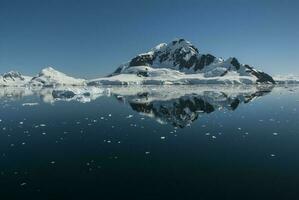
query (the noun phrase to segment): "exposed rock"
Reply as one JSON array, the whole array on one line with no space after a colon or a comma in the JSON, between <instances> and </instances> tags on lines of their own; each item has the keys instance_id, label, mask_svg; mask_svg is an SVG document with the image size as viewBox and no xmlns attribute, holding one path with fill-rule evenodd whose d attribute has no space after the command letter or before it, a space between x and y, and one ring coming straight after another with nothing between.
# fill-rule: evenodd
<instances>
[{"instance_id":1,"label":"exposed rock","mask_svg":"<svg viewBox=\"0 0 299 200\"><path fill-rule=\"evenodd\" d=\"M275 82L271 76L263 72L256 70L248 65L243 65L234 57L224 60L221 58L217 58L210 54L201 54L197 48L192 44L184 39L177 39L167 44L163 43L157 46L150 51L139 55L134 58L129 62L121 66L112 74L109 76L112 76L123 73L126 73L130 67L142 66L146 66L154 68L167 68L175 70L189 74L204 74L204 77L223 77L232 74L229 72L237 72L234 74L239 74L240 77L255 77L256 83L261 83L274 84ZM142 72L136 72L137 76L148 77L148 73Z\"/></svg>"}]
</instances>

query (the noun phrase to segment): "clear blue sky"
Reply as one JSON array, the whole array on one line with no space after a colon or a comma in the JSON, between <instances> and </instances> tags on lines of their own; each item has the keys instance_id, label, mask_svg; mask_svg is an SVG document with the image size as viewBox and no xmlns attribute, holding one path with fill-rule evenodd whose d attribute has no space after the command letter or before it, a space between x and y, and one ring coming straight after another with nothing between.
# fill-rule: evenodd
<instances>
[{"instance_id":1,"label":"clear blue sky","mask_svg":"<svg viewBox=\"0 0 299 200\"><path fill-rule=\"evenodd\" d=\"M280 74L299 73L299 0L174 0L73 0L0 0L0 73L10 70L17 70L25 74L35 75L41 68L49 65L71 75L85 77L95 77L105 75L113 71L120 64L128 60L137 54L146 51L161 42L168 42L177 37L185 38L197 46L202 53L211 53L217 56L226 58L230 56L235 56L243 63L251 64L271 74Z\"/></svg>"}]
</instances>

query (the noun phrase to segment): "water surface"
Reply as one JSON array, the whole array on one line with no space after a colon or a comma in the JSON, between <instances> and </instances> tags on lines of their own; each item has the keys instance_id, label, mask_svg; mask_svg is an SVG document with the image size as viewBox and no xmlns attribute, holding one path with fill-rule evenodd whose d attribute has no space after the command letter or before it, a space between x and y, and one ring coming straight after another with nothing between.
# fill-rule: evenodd
<instances>
[{"instance_id":1,"label":"water surface","mask_svg":"<svg viewBox=\"0 0 299 200\"><path fill-rule=\"evenodd\" d=\"M2 199L75 199L89 199L93 198L104 199L248 199L296 199L298 194L299 176L299 86L279 87L262 87L186 86L111 87L97 93L87 92L82 95L75 96L65 88L45 88L41 90L18 88L0 88L0 186Z\"/></svg>"}]
</instances>

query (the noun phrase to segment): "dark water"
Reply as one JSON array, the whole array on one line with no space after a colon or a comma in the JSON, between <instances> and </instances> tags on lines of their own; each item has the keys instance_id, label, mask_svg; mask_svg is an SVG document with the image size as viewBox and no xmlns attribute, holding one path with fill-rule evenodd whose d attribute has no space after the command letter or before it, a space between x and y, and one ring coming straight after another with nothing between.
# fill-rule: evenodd
<instances>
[{"instance_id":1,"label":"dark water","mask_svg":"<svg viewBox=\"0 0 299 200\"><path fill-rule=\"evenodd\" d=\"M299 199L299 87L251 88L224 88L210 87L200 88L186 87L138 88L111 88L101 95L91 99L91 94L85 94L86 99L76 98L68 93L54 97L55 92L50 89L43 91L24 91L20 89L1 89L0 110L0 199Z\"/></svg>"}]
</instances>

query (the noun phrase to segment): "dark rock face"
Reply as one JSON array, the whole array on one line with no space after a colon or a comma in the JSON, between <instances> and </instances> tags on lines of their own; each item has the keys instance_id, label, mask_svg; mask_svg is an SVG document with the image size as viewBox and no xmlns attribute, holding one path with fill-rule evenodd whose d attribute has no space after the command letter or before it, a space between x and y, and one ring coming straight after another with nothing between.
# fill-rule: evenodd
<instances>
[{"instance_id":1,"label":"dark rock face","mask_svg":"<svg viewBox=\"0 0 299 200\"><path fill-rule=\"evenodd\" d=\"M153 64L153 56L151 55L143 54L145 55L140 55L132 59L130 63L129 62L129 66L145 66L143 65L149 66Z\"/></svg>"},{"instance_id":2,"label":"dark rock face","mask_svg":"<svg viewBox=\"0 0 299 200\"><path fill-rule=\"evenodd\" d=\"M275 82L271 76L263 72L256 70L248 65L243 65L234 57L230 59L225 61L218 59L214 56L210 54L200 54L197 48L187 41L183 39L177 39L168 44L163 44L158 46L153 50L149 53L142 54L137 56L130 61L125 67L126 68L137 66L165 67L178 70L183 72L187 69L189 73L199 73L206 68L205 67L215 63L215 67L221 67L222 62L224 67L228 69L218 76L225 76L229 71L233 71L240 72L244 73L244 67L249 76L253 76L257 77L257 83L270 83L275 84ZM119 67L111 76L121 73L124 67ZM139 72L138 76L148 77L148 74L145 72Z\"/></svg>"},{"instance_id":3,"label":"dark rock face","mask_svg":"<svg viewBox=\"0 0 299 200\"><path fill-rule=\"evenodd\" d=\"M258 78L257 82L260 83L266 83L266 82L270 83L275 84L275 82L273 78L269 75L263 72L260 72L255 74L254 72L253 75L254 75Z\"/></svg>"},{"instance_id":4,"label":"dark rock face","mask_svg":"<svg viewBox=\"0 0 299 200\"><path fill-rule=\"evenodd\" d=\"M239 70L241 65L237 59L236 58L232 58L231 63L232 65L236 67L237 70Z\"/></svg>"},{"instance_id":5,"label":"dark rock face","mask_svg":"<svg viewBox=\"0 0 299 200\"><path fill-rule=\"evenodd\" d=\"M140 76L144 77L148 77L148 75L149 77L148 72L144 71L139 71L138 73L137 71L137 76L139 76L142 77Z\"/></svg>"},{"instance_id":6,"label":"dark rock face","mask_svg":"<svg viewBox=\"0 0 299 200\"><path fill-rule=\"evenodd\" d=\"M210 54L205 54L207 55L202 55L197 61L194 69L195 71L203 69L204 67L210 65L216 58L216 57Z\"/></svg>"},{"instance_id":7,"label":"dark rock face","mask_svg":"<svg viewBox=\"0 0 299 200\"><path fill-rule=\"evenodd\" d=\"M148 54L139 55L134 58L130 61L129 66L152 66L154 62L163 64L165 62L172 62L173 64L170 68L178 67L180 70L185 68L189 69L194 66L194 72L198 71L202 69L206 66L209 65L215 61L216 57L210 54L199 54L198 50L195 46L183 39L177 39L179 40L172 41L170 46L162 50L156 51L152 55ZM122 70L118 68L114 73L118 73ZM189 56L189 60L185 58ZM196 52L193 55L192 52Z\"/></svg>"},{"instance_id":8,"label":"dark rock face","mask_svg":"<svg viewBox=\"0 0 299 200\"><path fill-rule=\"evenodd\" d=\"M109 76L112 76L114 74L119 74L121 72L122 68L120 67L119 67L113 72L113 74Z\"/></svg>"},{"instance_id":9,"label":"dark rock face","mask_svg":"<svg viewBox=\"0 0 299 200\"><path fill-rule=\"evenodd\" d=\"M268 74L263 72L254 70L253 68L248 65L245 65L245 68L247 68L248 72L257 77L257 82L260 83L270 83L275 84L275 82L273 78Z\"/></svg>"},{"instance_id":10,"label":"dark rock face","mask_svg":"<svg viewBox=\"0 0 299 200\"><path fill-rule=\"evenodd\" d=\"M179 69L188 68L188 69L196 65L205 66L205 64L209 64L213 61L215 57L211 55L206 55L201 59L199 59L197 55L198 53L198 50L197 48L190 44L188 45L183 47L173 48L169 47L167 48L163 51L156 51L153 55L147 54L139 55L134 58L130 61L129 66L149 66L153 65L154 61L161 63L168 61L169 61L173 62L173 66L169 66L172 67L179 66ZM183 43L187 43L184 39L180 39L172 42L172 46ZM193 55L187 60L184 58L192 51L197 53L197 54ZM115 73L117 72L116 70Z\"/></svg>"},{"instance_id":11,"label":"dark rock face","mask_svg":"<svg viewBox=\"0 0 299 200\"><path fill-rule=\"evenodd\" d=\"M3 74L3 78L5 79L9 79L7 78L14 80L16 79L25 80L19 72L10 72Z\"/></svg>"}]
</instances>

